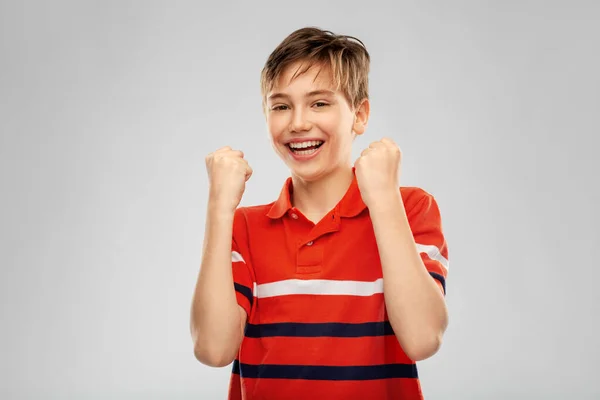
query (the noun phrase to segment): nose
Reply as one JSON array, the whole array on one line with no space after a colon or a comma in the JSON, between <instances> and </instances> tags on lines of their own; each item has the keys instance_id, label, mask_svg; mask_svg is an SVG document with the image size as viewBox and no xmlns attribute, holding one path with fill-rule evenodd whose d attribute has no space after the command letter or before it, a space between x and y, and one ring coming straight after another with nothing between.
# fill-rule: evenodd
<instances>
[{"instance_id":1,"label":"nose","mask_svg":"<svg viewBox=\"0 0 600 400\"><path fill-rule=\"evenodd\" d=\"M310 130L311 124L307 117L305 112L301 108L296 108L293 112L292 116L292 120L290 122L290 126L289 128L291 133L297 132L301 132Z\"/></svg>"}]
</instances>

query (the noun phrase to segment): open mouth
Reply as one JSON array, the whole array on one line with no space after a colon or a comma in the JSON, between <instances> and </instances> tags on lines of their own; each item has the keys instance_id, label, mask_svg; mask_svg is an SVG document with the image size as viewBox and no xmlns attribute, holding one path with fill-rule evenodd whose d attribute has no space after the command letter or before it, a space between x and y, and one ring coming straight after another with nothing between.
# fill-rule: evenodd
<instances>
[{"instance_id":1,"label":"open mouth","mask_svg":"<svg viewBox=\"0 0 600 400\"><path fill-rule=\"evenodd\" d=\"M294 154L299 155L309 155L315 153L319 147L321 147L324 143L324 141L317 140L317 141L298 142L294 143L288 143L287 146Z\"/></svg>"}]
</instances>

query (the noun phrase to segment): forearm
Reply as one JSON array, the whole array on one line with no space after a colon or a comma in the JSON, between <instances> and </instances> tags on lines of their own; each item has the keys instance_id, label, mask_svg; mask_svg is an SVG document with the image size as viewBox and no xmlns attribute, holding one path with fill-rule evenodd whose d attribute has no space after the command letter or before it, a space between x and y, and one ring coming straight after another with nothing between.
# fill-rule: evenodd
<instances>
[{"instance_id":1,"label":"forearm","mask_svg":"<svg viewBox=\"0 0 600 400\"><path fill-rule=\"evenodd\" d=\"M233 281L231 250L231 243L234 212L223 212L217 207L209 203L204 237L202 262L196 285L192 303L190 325L196 357L202 362L213 365L227 364L230 358L234 356L241 338L240 319L239 307L237 303Z\"/></svg>"},{"instance_id":2,"label":"forearm","mask_svg":"<svg viewBox=\"0 0 600 400\"><path fill-rule=\"evenodd\" d=\"M419 360L428 358L438 350L448 319L445 301L443 294L424 266L414 240L401 196L399 192L391 193L370 212L382 265L385 302L390 323L403 349L412 360Z\"/></svg>"}]
</instances>

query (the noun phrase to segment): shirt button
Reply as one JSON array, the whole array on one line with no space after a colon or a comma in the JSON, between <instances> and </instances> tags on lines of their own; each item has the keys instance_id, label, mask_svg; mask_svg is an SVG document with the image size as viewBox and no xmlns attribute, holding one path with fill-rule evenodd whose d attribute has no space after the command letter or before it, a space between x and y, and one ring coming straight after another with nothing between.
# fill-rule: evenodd
<instances>
[{"instance_id":1,"label":"shirt button","mask_svg":"<svg viewBox=\"0 0 600 400\"><path fill-rule=\"evenodd\" d=\"M307 244L307 246L312 246L313 245L313 241L309 241Z\"/></svg>"},{"instance_id":2,"label":"shirt button","mask_svg":"<svg viewBox=\"0 0 600 400\"><path fill-rule=\"evenodd\" d=\"M298 215L296 213L292 213L291 216L293 219L298 219Z\"/></svg>"}]
</instances>

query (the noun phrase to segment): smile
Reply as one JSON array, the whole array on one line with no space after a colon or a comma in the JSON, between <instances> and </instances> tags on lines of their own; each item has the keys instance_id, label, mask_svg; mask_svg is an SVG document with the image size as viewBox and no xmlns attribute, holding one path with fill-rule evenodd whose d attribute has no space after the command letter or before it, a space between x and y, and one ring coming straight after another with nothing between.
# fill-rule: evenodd
<instances>
[{"instance_id":1,"label":"smile","mask_svg":"<svg viewBox=\"0 0 600 400\"><path fill-rule=\"evenodd\" d=\"M313 141L299 142L292 143L288 143L286 146L295 159L301 160L305 160L311 158L319 152L319 150L324 143L324 141L318 140Z\"/></svg>"}]
</instances>

